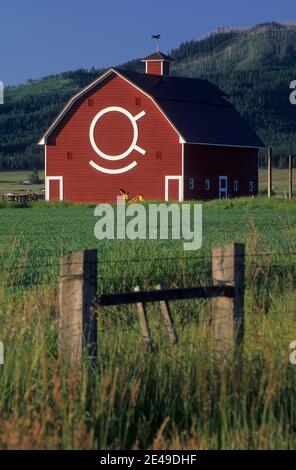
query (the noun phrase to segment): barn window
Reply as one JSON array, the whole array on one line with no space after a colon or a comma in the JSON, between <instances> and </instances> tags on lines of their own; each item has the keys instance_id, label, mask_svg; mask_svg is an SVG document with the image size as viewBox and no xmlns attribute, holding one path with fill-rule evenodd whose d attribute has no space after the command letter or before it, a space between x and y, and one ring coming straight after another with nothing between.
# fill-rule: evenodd
<instances>
[{"instance_id":1,"label":"barn window","mask_svg":"<svg viewBox=\"0 0 296 470\"><path fill-rule=\"evenodd\" d=\"M141 98L140 97L136 97L135 100L135 102L136 106L140 106L141 104Z\"/></svg>"},{"instance_id":2,"label":"barn window","mask_svg":"<svg viewBox=\"0 0 296 470\"><path fill-rule=\"evenodd\" d=\"M238 180L234 180L233 183L233 189L236 193L238 190Z\"/></svg>"},{"instance_id":3,"label":"barn window","mask_svg":"<svg viewBox=\"0 0 296 470\"><path fill-rule=\"evenodd\" d=\"M93 98L89 98L88 101L88 106L93 106L94 104L94 99Z\"/></svg>"},{"instance_id":4,"label":"barn window","mask_svg":"<svg viewBox=\"0 0 296 470\"><path fill-rule=\"evenodd\" d=\"M194 178L190 178L189 181L189 189L192 190L194 189Z\"/></svg>"},{"instance_id":5,"label":"barn window","mask_svg":"<svg viewBox=\"0 0 296 470\"><path fill-rule=\"evenodd\" d=\"M67 151L67 160L73 160L73 152L71 151Z\"/></svg>"},{"instance_id":6,"label":"barn window","mask_svg":"<svg viewBox=\"0 0 296 470\"><path fill-rule=\"evenodd\" d=\"M162 154L161 150L156 150L156 157L157 159L161 159L162 158Z\"/></svg>"},{"instance_id":7,"label":"barn window","mask_svg":"<svg viewBox=\"0 0 296 470\"><path fill-rule=\"evenodd\" d=\"M205 179L205 190L210 190L210 179Z\"/></svg>"},{"instance_id":8,"label":"barn window","mask_svg":"<svg viewBox=\"0 0 296 470\"><path fill-rule=\"evenodd\" d=\"M253 181L249 181L249 192L253 192L254 190L254 185Z\"/></svg>"}]
</instances>

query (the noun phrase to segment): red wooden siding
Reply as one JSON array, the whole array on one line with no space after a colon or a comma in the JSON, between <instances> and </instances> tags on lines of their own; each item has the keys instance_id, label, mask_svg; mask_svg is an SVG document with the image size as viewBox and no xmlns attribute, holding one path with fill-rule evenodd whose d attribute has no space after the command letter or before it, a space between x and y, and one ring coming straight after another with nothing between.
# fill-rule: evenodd
<instances>
[{"instance_id":1,"label":"red wooden siding","mask_svg":"<svg viewBox=\"0 0 296 470\"><path fill-rule=\"evenodd\" d=\"M184 145L184 199L200 199L202 200L219 198L219 176L227 176L228 182L228 197L232 197L256 195L258 192L258 150L256 149L222 147L187 144ZM249 192L249 181L253 181L254 185L254 192ZM190 178L194 179L194 189L189 189L190 182ZM235 179L238 183L238 192L234 191L234 183ZM209 179L210 189L206 191L206 179Z\"/></svg>"},{"instance_id":2,"label":"red wooden siding","mask_svg":"<svg viewBox=\"0 0 296 470\"><path fill-rule=\"evenodd\" d=\"M152 74L158 75L162 75L162 70L161 61L148 61L147 64L147 73Z\"/></svg>"},{"instance_id":3,"label":"red wooden siding","mask_svg":"<svg viewBox=\"0 0 296 470\"><path fill-rule=\"evenodd\" d=\"M60 180L49 180L49 199L52 200L60 200Z\"/></svg>"},{"instance_id":4,"label":"red wooden siding","mask_svg":"<svg viewBox=\"0 0 296 470\"><path fill-rule=\"evenodd\" d=\"M165 196L165 175L182 175L182 147L177 133L150 98L122 78L114 74L112 79L105 80L104 86L99 86L84 96L80 101L76 103L68 114L52 133L47 143L47 157L46 176L63 176L64 199L76 202L114 202L121 188L129 192L131 196L142 193L145 199L155 200L159 199L163 200ZM137 121L139 131L138 146L146 150L146 154L142 155L134 150L130 155L123 159L115 162L103 159L92 148L89 137L89 131L92 120L100 110L111 106L118 106L127 110L134 116L144 110L146 114ZM116 112L110 112L100 119L95 129L95 137L98 147L104 152L110 155L120 154L129 147L133 135L131 123L127 117ZM138 165L126 173L113 175L101 173L89 165L90 160L109 169L117 169L127 165L136 160ZM92 98L92 106L89 105L89 98Z\"/></svg>"}]
</instances>

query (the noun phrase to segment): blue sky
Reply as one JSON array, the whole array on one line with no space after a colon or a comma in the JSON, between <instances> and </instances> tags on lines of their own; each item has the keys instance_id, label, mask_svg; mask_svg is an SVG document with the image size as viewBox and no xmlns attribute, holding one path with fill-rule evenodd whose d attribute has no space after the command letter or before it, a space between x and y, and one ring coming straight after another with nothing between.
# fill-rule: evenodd
<instances>
[{"instance_id":1,"label":"blue sky","mask_svg":"<svg viewBox=\"0 0 296 470\"><path fill-rule=\"evenodd\" d=\"M296 1L289 0L144 0L0 0L0 42L1 46L0 65L0 78L5 85L20 83L29 78L35 79L50 74L75 69L116 65L131 59L147 55L155 48L150 38L151 34L162 33L161 49L165 52L177 46L184 41L201 37L220 26L244 27L272 20L277 21L296 22Z\"/></svg>"}]
</instances>

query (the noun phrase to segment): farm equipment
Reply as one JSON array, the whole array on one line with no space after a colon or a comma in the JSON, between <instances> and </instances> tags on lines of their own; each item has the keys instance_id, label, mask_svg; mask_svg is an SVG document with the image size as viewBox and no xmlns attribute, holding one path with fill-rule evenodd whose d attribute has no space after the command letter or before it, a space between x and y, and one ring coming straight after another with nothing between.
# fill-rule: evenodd
<instances>
[{"instance_id":1,"label":"farm equipment","mask_svg":"<svg viewBox=\"0 0 296 470\"><path fill-rule=\"evenodd\" d=\"M16 203L21 203L21 204L34 201L40 200L44 200L45 198L44 194L31 193L27 194L9 193L2 195L2 198L3 202Z\"/></svg>"},{"instance_id":2,"label":"farm equipment","mask_svg":"<svg viewBox=\"0 0 296 470\"><path fill-rule=\"evenodd\" d=\"M136 202L144 202L145 200L143 195L139 194L135 196L132 198L129 197L129 193L122 189L120 189L120 192L122 196L126 203L127 202L131 203Z\"/></svg>"}]
</instances>

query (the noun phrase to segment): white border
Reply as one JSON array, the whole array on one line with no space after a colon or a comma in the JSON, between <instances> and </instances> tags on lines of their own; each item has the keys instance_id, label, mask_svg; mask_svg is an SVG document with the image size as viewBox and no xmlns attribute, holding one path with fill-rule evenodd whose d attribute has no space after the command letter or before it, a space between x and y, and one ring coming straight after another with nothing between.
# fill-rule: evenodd
<instances>
[{"instance_id":1,"label":"white border","mask_svg":"<svg viewBox=\"0 0 296 470\"><path fill-rule=\"evenodd\" d=\"M59 189L60 195L60 201L64 200L63 199L63 194L64 190L63 186L63 176L47 176L45 180L46 184L45 185L45 200L49 201L49 183L51 180L56 181L60 181Z\"/></svg>"},{"instance_id":2,"label":"white border","mask_svg":"<svg viewBox=\"0 0 296 470\"><path fill-rule=\"evenodd\" d=\"M46 196L47 195L49 191L48 187L47 174L47 145L45 145L45 169L44 174L45 190L45 200L48 200Z\"/></svg>"},{"instance_id":3,"label":"white border","mask_svg":"<svg viewBox=\"0 0 296 470\"><path fill-rule=\"evenodd\" d=\"M142 59L141 62L171 62L171 60L169 60L158 58L160 59Z\"/></svg>"},{"instance_id":4,"label":"white border","mask_svg":"<svg viewBox=\"0 0 296 470\"><path fill-rule=\"evenodd\" d=\"M181 203L182 199L182 176L177 176L173 175L175 176L165 176L165 201L168 201L169 199L169 180L179 180L179 200Z\"/></svg>"}]
</instances>

